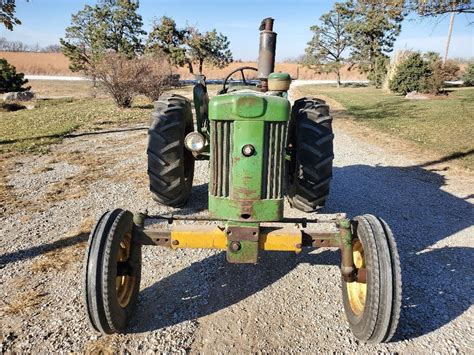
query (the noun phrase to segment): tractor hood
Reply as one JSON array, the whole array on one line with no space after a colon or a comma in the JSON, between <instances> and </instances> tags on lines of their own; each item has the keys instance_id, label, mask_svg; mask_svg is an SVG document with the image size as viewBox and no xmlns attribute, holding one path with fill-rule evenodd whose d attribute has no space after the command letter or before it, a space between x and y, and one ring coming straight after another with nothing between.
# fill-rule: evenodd
<instances>
[{"instance_id":1,"label":"tractor hood","mask_svg":"<svg viewBox=\"0 0 474 355\"><path fill-rule=\"evenodd\" d=\"M242 90L214 97L210 100L209 107L209 120L243 120L274 121L287 121L290 113L290 102L285 98L266 94L250 90Z\"/></svg>"}]
</instances>

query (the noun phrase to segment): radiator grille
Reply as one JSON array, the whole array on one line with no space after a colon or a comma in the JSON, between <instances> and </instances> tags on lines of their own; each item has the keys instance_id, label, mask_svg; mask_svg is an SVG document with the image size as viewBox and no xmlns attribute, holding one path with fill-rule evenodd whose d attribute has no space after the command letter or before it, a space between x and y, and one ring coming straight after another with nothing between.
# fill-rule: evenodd
<instances>
[{"instance_id":1,"label":"radiator grille","mask_svg":"<svg viewBox=\"0 0 474 355\"><path fill-rule=\"evenodd\" d=\"M231 178L232 141L233 123L232 121L211 121L211 145L212 153L211 151L212 161L212 178L211 195L218 197L228 197L230 192Z\"/></svg>"},{"instance_id":2,"label":"radiator grille","mask_svg":"<svg viewBox=\"0 0 474 355\"><path fill-rule=\"evenodd\" d=\"M277 199L282 198L282 187L284 156L284 149L286 138L286 122L265 122L265 130L264 161L261 196L262 199Z\"/></svg>"}]
</instances>

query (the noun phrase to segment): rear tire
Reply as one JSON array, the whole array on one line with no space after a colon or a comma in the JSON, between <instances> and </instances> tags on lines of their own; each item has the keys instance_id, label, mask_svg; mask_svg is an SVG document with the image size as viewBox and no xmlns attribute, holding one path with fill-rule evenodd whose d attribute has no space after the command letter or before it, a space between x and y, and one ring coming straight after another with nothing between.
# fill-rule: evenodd
<instances>
[{"instance_id":1,"label":"rear tire","mask_svg":"<svg viewBox=\"0 0 474 355\"><path fill-rule=\"evenodd\" d=\"M136 304L140 287L141 271L141 245L133 243L133 216L131 212L117 209L103 215L98 221L89 238L84 268L84 295L86 310L90 323L94 329L104 334L110 334L124 331Z\"/></svg>"},{"instance_id":2,"label":"rear tire","mask_svg":"<svg viewBox=\"0 0 474 355\"><path fill-rule=\"evenodd\" d=\"M185 148L184 139L186 135L194 130L190 101L181 95L165 95L153 104L156 109L152 112L147 153L148 157L148 173L150 184L150 190L155 201L168 206L177 207L184 205L189 198L191 192L194 172L194 158L191 152Z\"/></svg>"},{"instance_id":3,"label":"rear tire","mask_svg":"<svg viewBox=\"0 0 474 355\"><path fill-rule=\"evenodd\" d=\"M315 212L324 206L329 193L330 183L332 176L332 168L334 156L333 151L333 143L332 118L329 113L329 107L323 100L312 98L301 98L294 103L288 128L288 146L291 150L290 160L286 160L285 178L286 182L286 193L291 206L305 212Z\"/></svg>"},{"instance_id":4,"label":"rear tire","mask_svg":"<svg viewBox=\"0 0 474 355\"><path fill-rule=\"evenodd\" d=\"M354 218L353 242L354 258L356 267L366 267L366 284L360 283L356 281L349 283L342 281L342 291L344 308L351 329L356 338L368 343L379 343L389 341L393 336L397 327L400 314L402 285L400 263L395 240L389 227L383 220L371 215L365 215Z\"/></svg>"}]
</instances>

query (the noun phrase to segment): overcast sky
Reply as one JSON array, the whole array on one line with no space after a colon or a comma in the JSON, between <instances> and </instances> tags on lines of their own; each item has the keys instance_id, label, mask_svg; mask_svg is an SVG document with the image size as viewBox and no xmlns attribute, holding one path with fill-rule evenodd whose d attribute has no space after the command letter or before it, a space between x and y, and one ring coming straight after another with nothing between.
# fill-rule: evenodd
<instances>
[{"instance_id":1,"label":"overcast sky","mask_svg":"<svg viewBox=\"0 0 474 355\"><path fill-rule=\"evenodd\" d=\"M179 26L196 25L202 32L215 28L229 37L234 59L252 60L256 58L258 49L258 26L264 17L275 17L275 31L278 32L277 60L282 61L302 54L307 43L311 37L310 26L317 23L319 16L332 8L333 1L309 0L175 0L141 0L139 11L144 20L145 30L149 30L154 19L166 15L174 18ZM81 10L85 3L92 4L96 1L62 0L17 0L17 14L23 24L17 27L11 32L1 27L0 36L12 40L20 40L28 44L38 44L42 46L58 43L60 37L64 35L64 29L70 24L71 14ZM422 19L415 17L404 20L401 34L396 43L396 49L432 50L443 53L446 41L449 22L449 14L438 18ZM474 25L467 24L474 21L474 15L456 15L449 57L474 57Z\"/></svg>"}]
</instances>

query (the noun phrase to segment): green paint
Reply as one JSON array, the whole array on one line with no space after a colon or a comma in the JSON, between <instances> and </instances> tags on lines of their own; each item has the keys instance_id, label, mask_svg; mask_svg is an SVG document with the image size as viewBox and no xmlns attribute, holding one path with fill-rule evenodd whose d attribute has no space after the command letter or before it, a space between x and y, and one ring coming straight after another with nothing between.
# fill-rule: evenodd
<instances>
[{"instance_id":1,"label":"green paint","mask_svg":"<svg viewBox=\"0 0 474 355\"><path fill-rule=\"evenodd\" d=\"M290 113L290 104L288 100L284 98L276 96L270 96L257 92L243 91L213 97L210 101L209 106L209 119L214 120L232 120L236 121L249 119L263 121L272 121L276 122L287 121Z\"/></svg>"},{"instance_id":2,"label":"green paint","mask_svg":"<svg viewBox=\"0 0 474 355\"><path fill-rule=\"evenodd\" d=\"M195 109L197 130L206 137L206 140L209 141L209 125L208 118L206 112L207 111L208 99L207 90L205 86L201 84L196 84L193 89L193 100Z\"/></svg>"},{"instance_id":3,"label":"green paint","mask_svg":"<svg viewBox=\"0 0 474 355\"><path fill-rule=\"evenodd\" d=\"M232 182L230 198L240 200L249 200L260 199L261 193L264 141L264 121L235 121L233 134L232 171ZM255 149L255 153L248 157L243 155L242 149L246 144L251 144Z\"/></svg>"},{"instance_id":4,"label":"green paint","mask_svg":"<svg viewBox=\"0 0 474 355\"><path fill-rule=\"evenodd\" d=\"M291 81L291 77L290 77L289 73L282 72L278 73L279 72L274 72L270 74L269 73L268 80L272 80Z\"/></svg>"},{"instance_id":5,"label":"green paint","mask_svg":"<svg viewBox=\"0 0 474 355\"><path fill-rule=\"evenodd\" d=\"M253 219L243 219L241 216L241 205L242 201L240 201L228 198L216 197L209 195L209 209L211 216L221 219L226 219L234 221L278 221L282 219L283 215L283 199L246 201L251 207Z\"/></svg>"},{"instance_id":6,"label":"green paint","mask_svg":"<svg viewBox=\"0 0 474 355\"><path fill-rule=\"evenodd\" d=\"M265 121L280 122L289 120L290 104L285 98L265 95L259 92L241 91L218 96L211 99L209 106L209 119L214 120L234 120L232 133L231 184L228 198L216 197L209 194L209 211L212 216L233 221L247 222L270 221L277 221L283 218L283 199L266 200L261 198L265 164L264 157L265 131ZM245 156L242 151L243 146L251 144L254 148L254 154L250 156ZM249 214L249 218L244 217Z\"/></svg>"},{"instance_id":7,"label":"green paint","mask_svg":"<svg viewBox=\"0 0 474 355\"><path fill-rule=\"evenodd\" d=\"M249 241L243 240L245 241L240 241L241 248L238 252L233 252L227 249L226 257L228 262L233 263L257 263L259 247L259 243L256 241Z\"/></svg>"}]
</instances>

